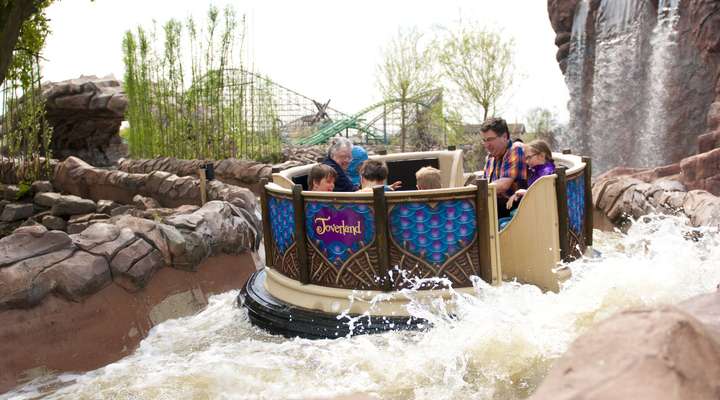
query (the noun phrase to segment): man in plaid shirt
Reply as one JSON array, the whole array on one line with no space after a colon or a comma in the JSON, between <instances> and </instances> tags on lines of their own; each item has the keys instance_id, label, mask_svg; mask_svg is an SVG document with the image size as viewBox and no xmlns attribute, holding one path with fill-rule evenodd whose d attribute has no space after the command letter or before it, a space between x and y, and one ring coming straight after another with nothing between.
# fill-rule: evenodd
<instances>
[{"instance_id":1,"label":"man in plaid shirt","mask_svg":"<svg viewBox=\"0 0 720 400\"><path fill-rule=\"evenodd\" d=\"M501 118L492 117L485 121L481 127L482 140L488 154L485 165L484 172L484 177L496 186L498 205L498 214L500 218L509 216L511 209L507 209L506 204L507 200L518 189L527 189L527 173L528 169L522 144L511 140L506 121ZM513 207L518 207L516 202Z\"/></svg>"}]
</instances>

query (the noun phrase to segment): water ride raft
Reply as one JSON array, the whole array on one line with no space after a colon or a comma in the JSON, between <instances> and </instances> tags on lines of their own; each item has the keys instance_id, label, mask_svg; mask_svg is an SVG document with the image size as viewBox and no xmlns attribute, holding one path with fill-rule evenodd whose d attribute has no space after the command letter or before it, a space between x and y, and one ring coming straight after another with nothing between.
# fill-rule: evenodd
<instances>
[{"instance_id":1,"label":"water ride raft","mask_svg":"<svg viewBox=\"0 0 720 400\"><path fill-rule=\"evenodd\" d=\"M340 193L307 191L307 177L312 165L293 168L274 174L272 182L263 182L261 199L266 266L251 277L239 295L238 302L247 309L251 323L273 333L290 337L329 338L391 330L425 328L427 322L410 316L406 308L409 301L404 289L413 288L413 302L450 297L449 285L456 291L473 293L473 280L480 279L494 286L512 280L537 286L546 291L557 291L570 272L560 264L580 257L592 248L592 204L590 186L591 168L589 159L569 154L553 154L557 167L556 174L540 178L528 189L513 218L501 231L498 226L495 184L463 172L462 151L449 150L372 156L388 163L390 183L401 179L404 189L415 188L415 171L424 166L433 166L441 170L442 189L386 192L380 185L371 192Z\"/></svg>"}]
</instances>

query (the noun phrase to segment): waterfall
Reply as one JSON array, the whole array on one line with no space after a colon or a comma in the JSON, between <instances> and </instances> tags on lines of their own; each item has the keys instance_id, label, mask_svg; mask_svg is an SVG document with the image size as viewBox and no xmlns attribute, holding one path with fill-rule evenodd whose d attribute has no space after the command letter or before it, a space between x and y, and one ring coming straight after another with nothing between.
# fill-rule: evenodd
<instances>
[{"instance_id":1,"label":"waterfall","mask_svg":"<svg viewBox=\"0 0 720 400\"><path fill-rule=\"evenodd\" d=\"M673 144L671 138L670 123L668 116L671 95L669 82L677 81L673 75L675 66L678 59L676 25L679 15L677 6L678 0L661 0L658 9L658 19L651 38L651 52L647 88L647 100L644 125L638 136L638 143L644 150L637 161L641 165L655 166L671 160L672 155L671 151Z\"/></svg>"},{"instance_id":2,"label":"waterfall","mask_svg":"<svg viewBox=\"0 0 720 400\"><path fill-rule=\"evenodd\" d=\"M682 157L693 153L695 149L695 138L704 128L704 116L697 110L702 103L709 103L710 80L700 63L692 63L696 50L678 47L679 0L660 0L657 8L652 0L602 0L598 2L580 0L575 11L565 78L571 97L568 107L570 115L569 136L560 139L561 145L592 157L595 171L602 172L616 166L653 167L677 162Z\"/></svg>"},{"instance_id":3,"label":"waterfall","mask_svg":"<svg viewBox=\"0 0 720 400\"><path fill-rule=\"evenodd\" d=\"M615 0L603 0L598 8L595 23L596 38L591 107L591 112L588 130L591 152L594 159L593 164L598 170L603 171L618 165L636 165L637 156L645 154L636 141L639 123L643 118L644 87L645 83L643 19L646 15L646 1L640 0L619 1Z\"/></svg>"},{"instance_id":4,"label":"waterfall","mask_svg":"<svg viewBox=\"0 0 720 400\"><path fill-rule=\"evenodd\" d=\"M566 80L571 99L576 99L579 101L571 101L568 105L570 115L578 116L584 114L583 105L579 100L583 98L583 89L585 85L585 81L583 71L585 65L586 53L589 47L587 44L586 25L589 8L589 0L581 0L575 15L572 29L570 54L567 59ZM560 142L563 148L571 148L582 154L588 154L589 148L587 147L588 141L585 128L582 124L583 118L573 118L571 121L570 132L578 133L564 138L560 138Z\"/></svg>"}]
</instances>

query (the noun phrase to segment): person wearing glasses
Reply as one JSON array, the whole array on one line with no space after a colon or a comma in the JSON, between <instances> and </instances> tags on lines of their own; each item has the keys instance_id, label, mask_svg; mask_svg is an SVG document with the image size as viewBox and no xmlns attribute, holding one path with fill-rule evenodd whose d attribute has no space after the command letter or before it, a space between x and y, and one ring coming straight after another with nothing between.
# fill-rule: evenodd
<instances>
[{"instance_id":1,"label":"person wearing glasses","mask_svg":"<svg viewBox=\"0 0 720 400\"><path fill-rule=\"evenodd\" d=\"M352 158L352 153L353 144L348 138L337 137L332 139L331 143L328 149L328 154L326 158L322 163L334 169L337 175L334 182L334 192L353 192L358 190L358 186L354 185L347 174L347 170Z\"/></svg>"},{"instance_id":2,"label":"person wearing glasses","mask_svg":"<svg viewBox=\"0 0 720 400\"><path fill-rule=\"evenodd\" d=\"M485 165L484 172L484 177L496 186L498 209L498 218L509 217L511 209L507 208L508 200L517 190L527 188L527 165L525 161L525 151L522 144L511 140L506 121L501 118L491 117L481 125L481 131L484 147L488 154Z\"/></svg>"},{"instance_id":3,"label":"person wearing glasses","mask_svg":"<svg viewBox=\"0 0 720 400\"><path fill-rule=\"evenodd\" d=\"M525 160L529 167L529 171L528 188L542 176L554 174L556 169L550 147L545 141L539 140L534 140L525 146ZM518 189L508 200L506 207L511 208L514 202L519 200L528 191L525 189Z\"/></svg>"}]
</instances>

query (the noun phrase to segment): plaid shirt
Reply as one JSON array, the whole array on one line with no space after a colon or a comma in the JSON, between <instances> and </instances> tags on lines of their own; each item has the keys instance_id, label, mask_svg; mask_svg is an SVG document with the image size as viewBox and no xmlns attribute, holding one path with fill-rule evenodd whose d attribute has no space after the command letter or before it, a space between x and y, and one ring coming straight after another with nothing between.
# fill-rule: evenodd
<instances>
[{"instance_id":1,"label":"plaid shirt","mask_svg":"<svg viewBox=\"0 0 720 400\"><path fill-rule=\"evenodd\" d=\"M501 194L509 198L517 189L521 189L527 188L527 175L528 167L525 161L523 146L518 142L514 143L509 140L508 147L501 160L497 160L491 155L487 156L484 170L486 177L491 183L501 178L512 178L513 182L510 188L505 193Z\"/></svg>"}]
</instances>

